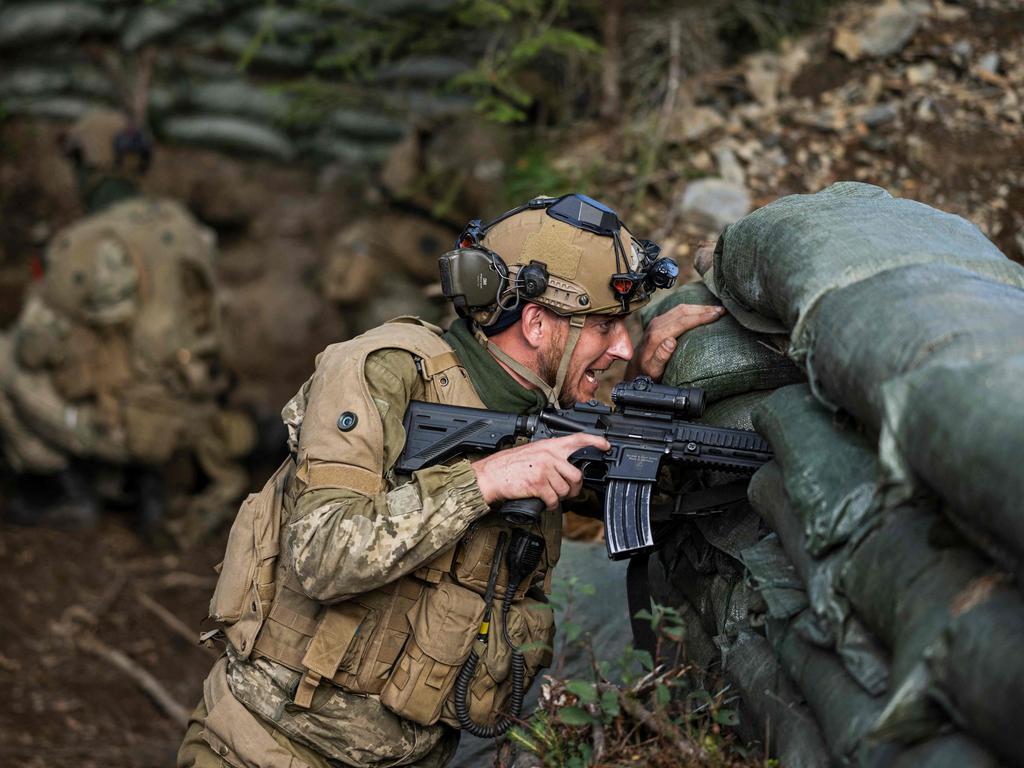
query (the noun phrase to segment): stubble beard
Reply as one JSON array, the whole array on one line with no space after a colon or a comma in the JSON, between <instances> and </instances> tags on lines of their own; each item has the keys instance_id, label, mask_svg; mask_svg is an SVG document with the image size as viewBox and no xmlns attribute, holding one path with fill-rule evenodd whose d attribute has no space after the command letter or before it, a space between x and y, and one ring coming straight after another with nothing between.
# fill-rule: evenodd
<instances>
[{"instance_id":1,"label":"stubble beard","mask_svg":"<svg viewBox=\"0 0 1024 768\"><path fill-rule=\"evenodd\" d=\"M541 352L538 361L539 369L538 373L541 379L553 388L557 379L558 370L567 340L568 332L560 328L560 332L551 339L551 343ZM572 373L571 361L563 387L563 392L559 394L559 403L562 408L567 408L576 401L564 391L569 384Z\"/></svg>"}]
</instances>

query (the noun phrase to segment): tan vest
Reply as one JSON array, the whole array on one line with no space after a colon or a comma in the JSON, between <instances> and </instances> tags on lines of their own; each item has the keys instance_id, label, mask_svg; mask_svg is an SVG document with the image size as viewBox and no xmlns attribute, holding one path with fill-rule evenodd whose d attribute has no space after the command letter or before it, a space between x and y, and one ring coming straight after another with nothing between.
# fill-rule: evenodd
<instances>
[{"instance_id":1,"label":"tan vest","mask_svg":"<svg viewBox=\"0 0 1024 768\"><path fill-rule=\"evenodd\" d=\"M295 695L296 705L309 707L314 689L326 681L356 694L373 694L397 714L426 726L441 721L458 727L450 693L459 669L469 654L484 612L483 596L500 534L512 529L494 512L475 522L463 538L412 573L375 590L326 607L303 593L291 568L277 558L280 529L286 522L299 494L312 488L339 487L370 494L382 491L383 459L372 434L364 446L356 442L344 465L312 461L321 424L300 423L297 428L318 430L312 437L303 432L303 450L283 464L260 493L247 498L231 531L225 561L211 605L211 617L221 622L237 654L244 659L254 653L304 674ZM343 344L344 354L332 354L329 359L344 362L328 377L333 387L350 394L344 402L362 423L380 424L363 376L366 358L374 351L389 348L404 349L414 356L423 381L413 397L437 403L484 407L457 356L432 327L405 319L387 324ZM543 583L545 593L560 550L561 514L544 515L545 554L534 574L519 587L509 618L509 633L515 645L526 645L527 684L550 659L554 628L551 607L525 594L531 585ZM476 723L494 722L511 689L509 650L501 638L500 606L508 576L507 565L501 565L497 582L491 639L471 686L470 712Z\"/></svg>"}]
</instances>

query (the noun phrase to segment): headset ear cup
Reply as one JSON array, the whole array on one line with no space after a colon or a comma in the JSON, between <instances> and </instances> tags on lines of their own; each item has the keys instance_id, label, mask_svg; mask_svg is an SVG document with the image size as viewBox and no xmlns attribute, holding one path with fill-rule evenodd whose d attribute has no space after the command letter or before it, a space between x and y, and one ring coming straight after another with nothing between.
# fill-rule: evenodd
<instances>
[{"instance_id":1,"label":"headset ear cup","mask_svg":"<svg viewBox=\"0 0 1024 768\"><path fill-rule=\"evenodd\" d=\"M471 313L482 310L489 311L497 306L501 295L506 288L508 271L503 261L494 253L482 247L459 248L444 254L439 260L439 264L443 294L453 303L460 314Z\"/></svg>"}]
</instances>

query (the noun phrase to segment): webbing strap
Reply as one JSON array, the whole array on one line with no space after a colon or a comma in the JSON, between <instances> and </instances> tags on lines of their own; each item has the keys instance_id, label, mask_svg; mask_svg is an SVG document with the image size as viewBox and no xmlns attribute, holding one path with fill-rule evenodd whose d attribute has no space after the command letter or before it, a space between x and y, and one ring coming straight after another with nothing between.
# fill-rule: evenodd
<instances>
[{"instance_id":1,"label":"webbing strap","mask_svg":"<svg viewBox=\"0 0 1024 768\"><path fill-rule=\"evenodd\" d=\"M311 706L314 693L322 678L319 674L307 669L300 680L293 699L295 705L306 710Z\"/></svg>"},{"instance_id":2,"label":"webbing strap","mask_svg":"<svg viewBox=\"0 0 1024 768\"><path fill-rule=\"evenodd\" d=\"M570 317L570 327L565 349L562 355L559 366L554 387L554 392L556 399L561 395L562 388L568 369L568 365L573 352L581 336L585 321L585 316L577 314ZM558 403L556 402L552 404L557 407Z\"/></svg>"},{"instance_id":3,"label":"webbing strap","mask_svg":"<svg viewBox=\"0 0 1024 768\"><path fill-rule=\"evenodd\" d=\"M304 486L304 491L322 488L341 488L348 489L367 496L377 495L383 488L383 479L375 473L359 467L337 463L319 462L311 465L307 459L297 470L296 477Z\"/></svg>"},{"instance_id":4,"label":"webbing strap","mask_svg":"<svg viewBox=\"0 0 1024 768\"><path fill-rule=\"evenodd\" d=\"M549 405L557 406L557 398L554 390L534 372L510 356L499 347L491 342L481 333L482 342L486 350L500 362L504 364L543 393Z\"/></svg>"},{"instance_id":5,"label":"webbing strap","mask_svg":"<svg viewBox=\"0 0 1024 768\"><path fill-rule=\"evenodd\" d=\"M645 610L650 610L650 597L648 572L649 558L649 553L644 553L633 557L629 561L626 576L627 603L634 644L634 646L650 653L653 659L657 646L657 639L649 621L635 617L638 611Z\"/></svg>"},{"instance_id":6,"label":"webbing strap","mask_svg":"<svg viewBox=\"0 0 1024 768\"><path fill-rule=\"evenodd\" d=\"M454 351L447 351L429 358L422 360L421 364L424 377L430 379L441 372L463 365Z\"/></svg>"}]
</instances>

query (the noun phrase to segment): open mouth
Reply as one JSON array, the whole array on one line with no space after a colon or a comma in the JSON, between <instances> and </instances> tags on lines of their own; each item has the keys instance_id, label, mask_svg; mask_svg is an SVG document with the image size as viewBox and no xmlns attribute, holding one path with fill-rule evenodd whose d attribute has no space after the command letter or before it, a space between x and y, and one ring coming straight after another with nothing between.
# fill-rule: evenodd
<instances>
[{"instance_id":1,"label":"open mouth","mask_svg":"<svg viewBox=\"0 0 1024 768\"><path fill-rule=\"evenodd\" d=\"M596 384L599 377L602 372L603 374L603 369L587 368L584 374L584 377L587 382L592 384Z\"/></svg>"}]
</instances>

